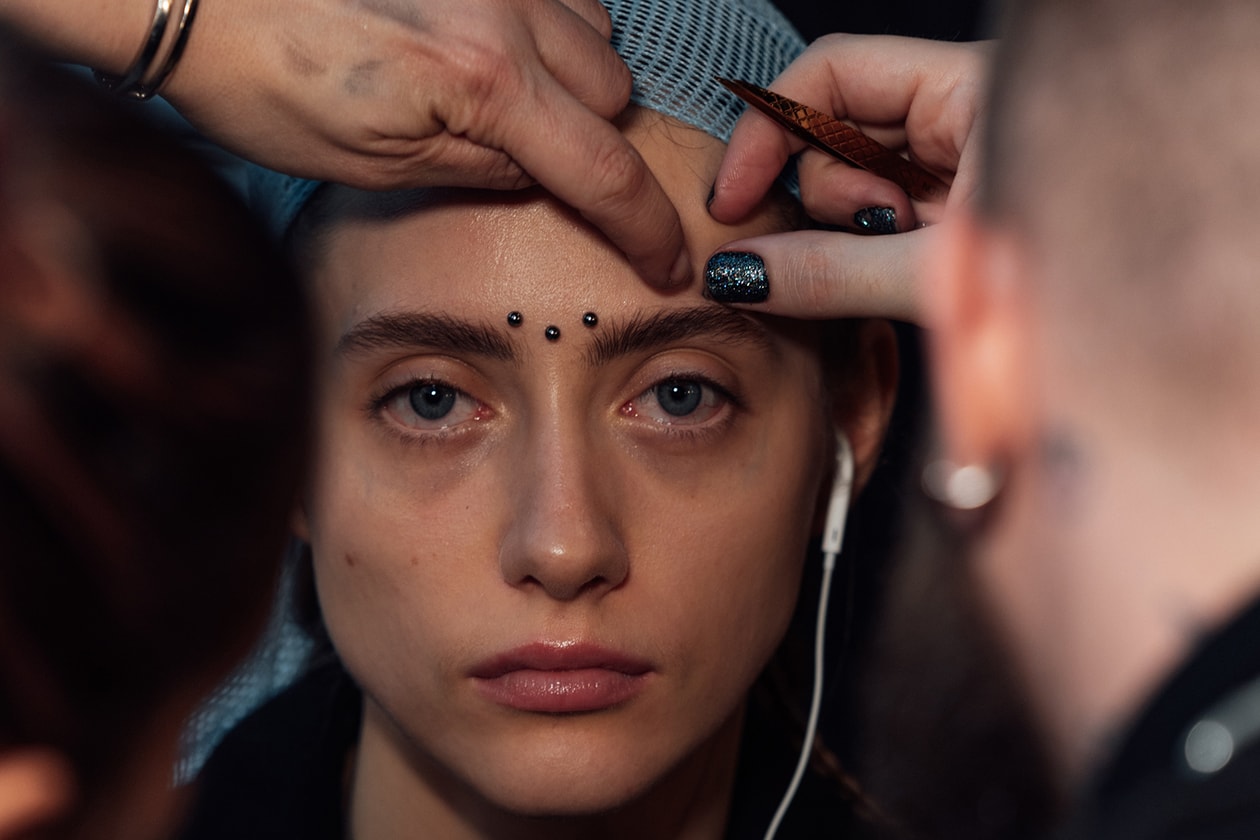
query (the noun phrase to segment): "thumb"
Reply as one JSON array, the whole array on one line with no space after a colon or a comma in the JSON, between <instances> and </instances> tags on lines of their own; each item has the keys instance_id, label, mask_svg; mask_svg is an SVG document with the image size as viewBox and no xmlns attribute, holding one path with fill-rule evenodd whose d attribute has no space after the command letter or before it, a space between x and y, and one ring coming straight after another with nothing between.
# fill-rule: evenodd
<instances>
[{"instance_id":1,"label":"thumb","mask_svg":"<svg viewBox=\"0 0 1260 840\"><path fill-rule=\"evenodd\" d=\"M846 317L882 317L920 323L917 260L935 234L931 227L902 234L871 236L822 231L795 231L743 239L727 243L707 261L705 275L707 297L753 311L804 319L826 319Z\"/></svg>"}]
</instances>

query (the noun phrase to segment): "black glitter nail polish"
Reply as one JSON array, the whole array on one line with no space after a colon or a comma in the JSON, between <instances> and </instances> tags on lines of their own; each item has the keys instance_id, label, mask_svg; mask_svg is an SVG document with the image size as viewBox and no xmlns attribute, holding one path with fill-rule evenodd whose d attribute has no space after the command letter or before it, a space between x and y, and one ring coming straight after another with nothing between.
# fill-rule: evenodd
<instances>
[{"instance_id":1,"label":"black glitter nail polish","mask_svg":"<svg viewBox=\"0 0 1260 840\"><path fill-rule=\"evenodd\" d=\"M769 297L769 286L764 263L760 256L746 252L722 252L712 256L707 262L705 272L706 293L711 299L724 303L761 303Z\"/></svg>"},{"instance_id":2,"label":"black glitter nail polish","mask_svg":"<svg viewBox=\"0 0 1260 840\"><path fill-rule=\"evenodd\" d=\"M545 328L544 335L548 341L558 341L560 337L560 330L557 326L551 325Z\"/></svg>"},{"instance_id":3,"label":"black glitter nail polish","mask_svg":"<svg viewBox=\"0 0 1260 840\"><path fill-rule=\"evenodd\" d=\"M507 322L510 327L519 327L523 322L523 315L518 311L512 311L507 316Z\"/></svg>"},{"instance_id":4,"label":"black glitter nail polish","mask_svg":"<svg viewBox=\"0 0 1260 840\"><path fill-rule=\"evenodd\" d=\"M892 234L897 232L896 212L894 208L884 207L867 207L856 212L853 218L855 225L860 231L871 234Z\"/></svg>"}]
</instances>

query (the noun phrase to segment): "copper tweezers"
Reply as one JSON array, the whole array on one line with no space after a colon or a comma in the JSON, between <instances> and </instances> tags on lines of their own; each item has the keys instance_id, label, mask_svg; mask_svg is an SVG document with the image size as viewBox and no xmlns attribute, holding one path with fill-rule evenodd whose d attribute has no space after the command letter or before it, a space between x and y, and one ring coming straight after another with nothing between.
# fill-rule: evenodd
<instances>
[{"instance_id":1,"label":"copper tweezers","mask_svg":"<svg viewBox=\"0 0 1260 840\"><path fill-rule=\"evenodd\" d=\"M764 88L743 81L720 78L716 80L733 93L765 114L791 133L812 146L834 157L894 182L912 198L925 201L943 201L948 192L949 186L926 170L845 123L825 113Z\"/></svg>"}]
</instances>

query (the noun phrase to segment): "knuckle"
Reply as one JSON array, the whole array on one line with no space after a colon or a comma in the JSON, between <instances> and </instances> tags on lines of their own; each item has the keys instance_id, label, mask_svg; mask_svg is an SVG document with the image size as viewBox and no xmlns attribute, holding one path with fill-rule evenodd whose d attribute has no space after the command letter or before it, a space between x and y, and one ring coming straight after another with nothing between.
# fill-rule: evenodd
<instances>
[{"instance_id":1,"label":"knuckle","mask_svg":"<svg viewBox=\"0 0 1260 840\"><path fill-rule=\"evenodd\" d=\"M633 89L633 78L629 69L620 61L614 61L611 67L612 76L605 88L608 92L611 104L615 107L614 115L621 112L629 104Z\"/></svg>"},{"instance_id":2,"label":"knuckle","mask_svg":"<svg viewBox=\"0 0 1260 840\"><path fill-rule=\"evenodd\" d=\"M828 55L843 51L854 44L857 37L850 33L834 32L820 36L809 44L807 51L810 55L810 60L823 61Z\"/></svg>"},{"instance_id":3,"label":"knuckle","mask_svg":"<svg viewBox=\"0 0 1260 840\"><path fill-rule=\"evenodd\" d=\"M595 198L591 210L603 216L615 210L624 215L632 212L631 207L646 190L648 179L646 165L627 145L605 144L596 150L589 169L590 192Z\"/></svg>"},{"instance_id":4,"label":"knuckle","mask_svg":"<svg viewBox=\"0 0 1260 840\"><path fill-rule=\"evenodd\" d=\"M469 102L482 102L503 94L506 89L515 87L517 72L510 59L500 50L490 45L465 43L454 50L452 57L453 77L460 95L468 98Z\"/></svg>"},{"instance_id":5,"label":"knuckle","mask_svg":"<svg viewBox=\"0 0 1260 840\"><path fill-rule=\"evenodd\" d=\"M583 3L588 19L593 20L594 28L606 39L611 37L613 30L612 18L607 8L595 0L589 0Z\"/></svg>"},{"instance_id":6,"label":"knuckle","mask_svg":"<svg viewBox=\"0 0 1260 840\"><path fill-rule=\"evenodd\" d=\"M830 313L842 295L842 278L836 266L833 253L818 242L811 242L794 251L788 262L788 272L794 280L792 284L794 302L804 313Z\"/></svg>"}]
</instances>

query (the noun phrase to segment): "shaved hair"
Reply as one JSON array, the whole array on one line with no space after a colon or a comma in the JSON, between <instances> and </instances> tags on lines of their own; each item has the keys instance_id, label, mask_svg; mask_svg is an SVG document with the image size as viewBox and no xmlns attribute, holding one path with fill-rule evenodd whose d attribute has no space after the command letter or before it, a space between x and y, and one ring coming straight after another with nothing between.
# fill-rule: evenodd
<instances>
[{"instance_id":1,"label":"shaved hair","mask_svg":"<svg viewBox=\"0 0 1260 840\"><path fill-rule=\"evenodd\" d=\"M1203 369L1230 367L1255 382L1258 374L1237 363L1260 334L1260 237L1252 230L1260 202L1260 3L1244 0L1012 0L995 60L986 135L981 211L989 221L1010 228L1026 242L1038 270L1036 295L1083 327L1082 341L1155 361L1171 374L1179 369L1204 387Z\"/></svg>"}]
</instances>

